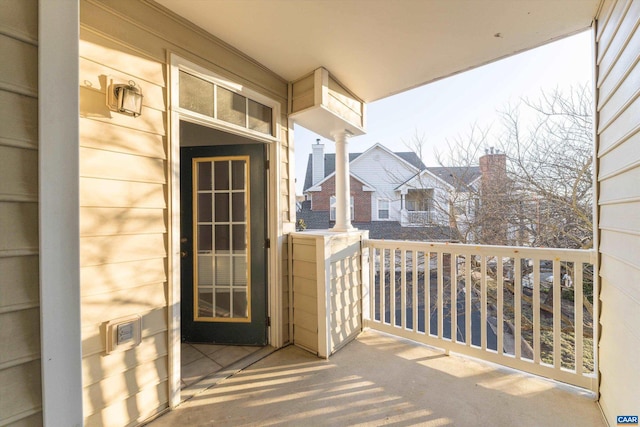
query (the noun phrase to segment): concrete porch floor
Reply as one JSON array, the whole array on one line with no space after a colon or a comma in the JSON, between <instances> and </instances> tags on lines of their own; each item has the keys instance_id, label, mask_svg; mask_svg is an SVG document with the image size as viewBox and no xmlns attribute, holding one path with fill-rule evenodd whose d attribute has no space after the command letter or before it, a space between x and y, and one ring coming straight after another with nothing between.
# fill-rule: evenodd
<instances>
[{"instance_id":1,"label":"concrete porch floor","mask_svg":"<svg viewBox=\"0 0 640 427\"><path fill-rule=\"evenodd\" d=\"M275 352L231 377L196 395L173 411L150 423L150 427L177 426L320 426L383 425L406 426L413 425L436 426L605 426L600 410L590 394L546 380L456 355L448 356L437 350L408 341L373 331L367 331L327 360L322 360L299 348L290 346Z\"/></svg>"}]
</instances>

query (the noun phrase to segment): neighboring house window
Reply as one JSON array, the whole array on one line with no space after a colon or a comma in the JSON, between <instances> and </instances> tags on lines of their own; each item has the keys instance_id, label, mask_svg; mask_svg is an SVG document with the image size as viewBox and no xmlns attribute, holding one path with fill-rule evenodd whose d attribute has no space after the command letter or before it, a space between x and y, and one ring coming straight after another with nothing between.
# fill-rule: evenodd
<instances>
[{"instance_id":1,"label":"neighboring house window","mask_svg":"<svg viewBox=\"0 0 640 427\"><path fill-rule=\"evenodd\" d=\"M378 199L378 219L389 219L389 200L385 199Z\"/></svg>"},{"instance_id":2,"label":"neighboring house window","mask_svg":"<svg viewBox=\"0 0 640 427\"><path fill-rule=\"evenodd\" d=\"M406 198L406 211L422 211L427 212L432 210L433 206L433 189L409 189Z\"/></svg>"},{"instance_id":3,"label":"neighboring house window","mask_svg":"<svg viewBox=\"0 0 640 427\"><path fill-rule=\"evenodd\" d=\"M330 200L330 219L331 221L335 221L336 217L336 197L331 195ZM354 219L354 198L352 195L350 198L350 217L353 222Z\"/></svg>"}]
</instances>

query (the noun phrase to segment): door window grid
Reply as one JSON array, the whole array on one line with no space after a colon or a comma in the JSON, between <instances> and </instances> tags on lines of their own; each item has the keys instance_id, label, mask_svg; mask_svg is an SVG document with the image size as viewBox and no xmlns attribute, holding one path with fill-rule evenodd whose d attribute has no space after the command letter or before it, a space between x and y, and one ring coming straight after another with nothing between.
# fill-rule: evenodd
<instances>
[{"instance_id":1,"label":"door window grid","mask_svg":"<svg viewBox=\"0 0 640 427\"><path fill-rule=\"evenodd\" d=\"M237 157L194 159L194 186L197 190L194 200L195 243L197 251L194 285L194 319L202 321L250 321L250 291L249 232L248 221L249 189L248 184L249 158L244 156Z\"/></svg>"}]
</instances>

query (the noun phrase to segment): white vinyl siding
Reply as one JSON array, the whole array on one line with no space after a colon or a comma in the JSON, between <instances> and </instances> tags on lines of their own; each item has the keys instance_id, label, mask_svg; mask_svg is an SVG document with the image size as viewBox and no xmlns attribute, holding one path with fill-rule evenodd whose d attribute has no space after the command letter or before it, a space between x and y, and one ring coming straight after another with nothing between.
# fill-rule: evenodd
<instances>
[{"instance_id":1,"label":"white vinyl siding","mask_svg":"<svg viewBox=\"0 0 640 427\"><path fill-rule=\"evenodd\" d=\"M637 356L640 352L640 235L640 126L640 9L640 1L605 1L597 23L597 95L598 127L597 162L599 193L598 205L600 242L600 265L601 335L599 345L601 381L600 388L600 403L610 426L616 425L616 415L637 414L640 391L640 371L637 366Z\"/></svg>"},{"instance_id":2,"label":"white vinyl siding","mask_svg":"<svg viewBox=\"0 0 640 427\"><path fill-rule=\"evenodd\" d=\"M0 2L0 51L4 53L0 65L0 291L0 408L0 425L22 425L37 426L43 423L41 409L39 281L38 220L38 42L38 1L4 0Z\"/></svg>"}]
</instances>

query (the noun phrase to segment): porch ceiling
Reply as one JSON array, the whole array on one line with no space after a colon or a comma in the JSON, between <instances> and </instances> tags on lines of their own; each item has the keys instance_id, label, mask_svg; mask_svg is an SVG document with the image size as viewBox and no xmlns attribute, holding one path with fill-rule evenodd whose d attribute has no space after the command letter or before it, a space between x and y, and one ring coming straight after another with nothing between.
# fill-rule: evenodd
<instances>
[{"instance_id":1,"label":"porch ceiling","mask_svg":"<svg viewBox=\"0 0 640 427\"><path fill-rule=\"evenodd\" d=\"M431 0L427 1L409 0L310 0L304 1L282 0L208 0L156 0L157 2L246 54L289 81L297 79L322 65L358 96L369 102L532 48L588 28L602 0Z\"/></svg>"}]
</instances>

